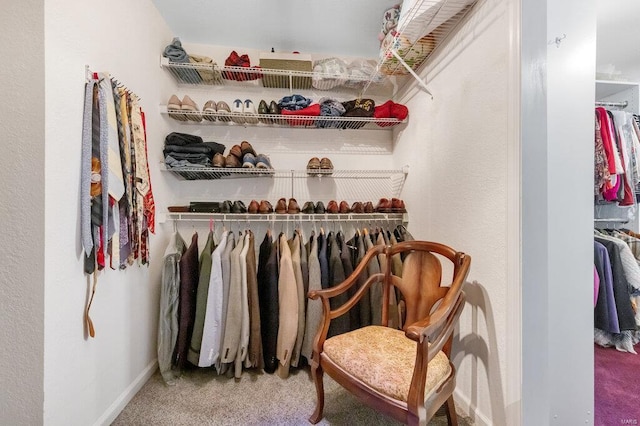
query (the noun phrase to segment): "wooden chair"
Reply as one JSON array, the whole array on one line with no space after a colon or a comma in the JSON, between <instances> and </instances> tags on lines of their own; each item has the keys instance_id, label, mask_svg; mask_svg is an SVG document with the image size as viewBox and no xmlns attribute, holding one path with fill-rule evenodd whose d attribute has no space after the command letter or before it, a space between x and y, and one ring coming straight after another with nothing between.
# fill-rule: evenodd
<instances>
[{"instance_id":1,"label":"wooden chair","mask_svg":"<svg viewBox=\"0 0 640 426\"><path fill-rule=\"evenodd\" d=\"M470 256L441 244L422 241L408 241L389 246L377 246L369 250L352 275L338 286L309 293L309 299L320 299L323 307L323 316L314 343L311 367L317 393L317 406L309 421L314 424L322 420L324 404L323 373L327 374L369 406L393 418L410 425L425 424L445 402L449 425L457 425L457 418L452 394L455 387L455 369L450 360L453 331L465 303L465 295L462 289L470 268ZM383 286L382 325L389 324L389 296L394 286L399 289L406 304L404 326L399 330L379 325L368 326L326 339L330 321L354 308L365 292L381 281ZM330 310L330 299L344 292L357 283L359 275L366 273L366 265L381 253L386 256L385 265L381 265L382 273L370 276L351 298L337 309ZM435 252L453 263L453 279L449 286L441 286L442 266ZM392 257L396 253L404 256L402 278L392 274Z\"/></svg>"}]
</instances>

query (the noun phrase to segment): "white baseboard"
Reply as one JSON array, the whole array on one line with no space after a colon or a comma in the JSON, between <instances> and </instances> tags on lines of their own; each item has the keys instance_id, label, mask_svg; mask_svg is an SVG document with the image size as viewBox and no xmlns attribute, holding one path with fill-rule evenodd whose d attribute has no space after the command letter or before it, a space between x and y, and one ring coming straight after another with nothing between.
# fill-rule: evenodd
<instances>
[{"instance_id":1,"label":"white baseboard","mask_svg":"<svg viewBox=\"0 0 640 426\"><path fill-rule=\"evenodd\" d=\"M466 417L470 417L474 422L474 426L493 426L492 421L483 414L484 413L479 412L477 407L471 405L470 400L466 396L462 395L457 387L454 391L454 398L456 405L456 409L458 412Z\"/></svg>"},{"instance_id":2,"label":"white baseboard","mask_svg":"<svg viewBox=\"0 0 640 426\"><path fill-rule=\"evenodd\" d=\"M147 366L136 378L120 395L103 414L93 425L110 425L135 395L155 372L157 368L157 359L153 359Z\"/></svg>"}]
</instances>

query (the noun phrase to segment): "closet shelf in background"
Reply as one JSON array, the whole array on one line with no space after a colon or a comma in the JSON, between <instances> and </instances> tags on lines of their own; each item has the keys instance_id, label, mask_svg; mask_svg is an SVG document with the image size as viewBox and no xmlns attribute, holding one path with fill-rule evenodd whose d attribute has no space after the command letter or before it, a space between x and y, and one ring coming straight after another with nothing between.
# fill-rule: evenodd
<instances>
[{"instance_id":1,"label":"closet shelf in background","mask_svg":"<svg viewBox=\"0 0 640 426\"><path fill-rule=\"evenodd\" d=\"M402 169L386 170L341 170L325 171L291 170L257 169L258 168L216 168L212 167L200 168L191 168L169 169L162 162L160 166L162 171L166 171L188 180L208 180L242 178L264 178L307 179L365 179L369 180L374 179L388 179L404 181L408 172L408 165Z\"/></svg>"},{"instance_id":2,"label":"closet shelf in background","mask_svg":"<svg viewBox=\"0 0 640 426\"><path fill-rule=\"evenodd\" d=\"M335 73L324 73L320 72L252 67L220 66L216 64L190 63L179 63L171 62L166 58L161 56L160 66L167 70L177 83L182 85L203 86L226 86L239 87L243 86L271 88L269 81L277 78L279 82L288 78L288 90L314 90L338 92L351 92L359 90L367 83L379 90L388 90L388 80L364 75L352 74L337 77ZM272 77L267 83L263 84L263 77ZM310 81L316 81L315 86L311 87ZM349 86L342 85L348 81ZM299 89L305 87L309 89Z\"/></svg>"},{"instance_id":3,"label":"closet shelf in background","mask_svg":"<svg viewBox=\"0 0 640 426\"><path fill-rule=\"evenodd\" d=\"M376 78L381 74L389 75L402 75L411 74L425 91L430 94L426 87L426 83L420 78L416 72L442 43L452 34L458 25L476 2L476 0L405 0L402 4L400 15L396 29L389 32L381 43ZM365 85L362 92L363 96L372 88L375 80L371 78Z\"/></svg>"},{"instance_id":4,"label":"closet shelf in background","mask_svg":"<svg viewBox=\"0 0 640 426\"><path fill-rule=\"evenodd\" d=\"M312 129L355 130L359 129L388 131L399 124L407 122L393 118L355 117L331 116L315 116L268 114L238 113L223 113L213 112L205 114L199 111L181 111L171 111L171 114L188 117L186 120L173 119L178 123L190 125L220 125L231 126L280 127L302 129ZM160 105L161 114L170 115L166 105ZM205 115L210 119L204 119Z\"/></svg>"}]
</instances>

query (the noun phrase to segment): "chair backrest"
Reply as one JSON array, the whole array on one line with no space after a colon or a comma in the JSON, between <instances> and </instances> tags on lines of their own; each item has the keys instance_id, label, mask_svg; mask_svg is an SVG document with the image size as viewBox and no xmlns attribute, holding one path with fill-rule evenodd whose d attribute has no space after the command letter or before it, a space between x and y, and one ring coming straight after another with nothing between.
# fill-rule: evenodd
<instances>
[{"instance_id":1,"label":"chair backrest","mask_svg":"<svg viewBox=\"0 0 640 426\"><path fill-rule=\"evenodd\" d=\"M426 317L430 314L436 302L445 298L450 299L457 298L457 294L448 295L450 290L454 293L460 293L463 282L467 275L470 261L469 257L442 244L423 241L407 241L387 247L385 251L388 264L386 269L385 286L383 294L383 306L388 306L389 301L388 297L393 285L401 291L405 302L406 312L403 329L417 321ZM390 262L393 254L404 254L402 277L392 276ZM452 283L442 283L442 265L440 259L436 254L451 261L453 265ZM385 325L387 319L383 310L383 322Z\"/></svg>"}]
</instances>

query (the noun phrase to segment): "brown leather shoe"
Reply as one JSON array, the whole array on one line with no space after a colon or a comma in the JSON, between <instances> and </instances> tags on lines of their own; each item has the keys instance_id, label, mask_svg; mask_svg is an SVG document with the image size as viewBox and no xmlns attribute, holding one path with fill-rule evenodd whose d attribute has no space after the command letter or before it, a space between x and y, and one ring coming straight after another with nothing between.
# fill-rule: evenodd
<instances>
[{"instance_id":1,"label":"brown leather shoe","mask_svg":"<svg viewBox=\"0 0 640 426\"><path fill-rule=\"evenodd\" d=\"M318 201L316 204L315 209L315 213L318 214L325 214L326 212L325 206L324 205L322 201Z\"/></svg>"},{"instance_id":2,"label":"brown leather shoe","mask_svg":"<svg viewBox=\"0 0 640 426\"><path fill-rule=\"evenodd\" d=\"M327 213L335 214L339 213L339 208L338 204L335 200L331 200L327 205L326 209Z\"/></svg>"},{"instance_id":3,"label":"brown leather shoe","mask_svg":"<svg viewBox=\"0 0 640 426\"><path fill-rule=\"evenodd\" d=\"M225 167L226 163L226 161L224 155L220 153L215 153L215 154L213 158L213 167Z\"/></svg>"},{"instance_id":4,"label":"brown leather shoe","mask_svg":"<svg viewBox=\"0 0 640 426\"><path fill-rule=\"evenodd\" d=\"M324 171L329 171L333 170L333 165L330 159L325 157L320 160L320 168Z\"/></svg>"},{"instance_id":5,"label":"brown leather shoe","mask_svg":"<svg viewBox=\"0 0 640 426\"><path fill-rule=\"evenodd\" d=\"M364 213L364 207L362 202L356 201L358 202L354 202L351 207L351 212L354 213Z\"/></svg>"},{"instance_id":6,"label":"brown leather shoe","mask_svg":"<svg viewBox=\"0 0 640 426\"><path fill-rule=\"evenodd\" d=\"M239 160L243 158L242 150L240 146L241 145L234 145L230 150L230 154L234 156Z\"/></svg>"},{"instance_id":7,"label":"brown leather shoe","mask_svg":"<svg viewBox=\"0 0 640 426\"><path fill-rule=\"evenodd\" d=\"M262 214L268 214L273 213L273 208L270 202L266 200L262 200L260 203L259 208L259 213Z\"/></svg>"},{"instance_id":8,"label":"brown leather shoe","mask_svg":"<svg viewBox=\"0 0 640 426\"><path fill-rule=\"evenodd\" d=\"M320 160L316 157L314 157L310 159L307 165L307 169L310 170L319 170L320 168Z\"/></svg>"},{"instance_id":9,"label":"brown leather shoe","mask_svg":"<svg viewBox=\"0 0 640 426\"><path fill-rule=\"evenodd\" d=\"M287 213L287 202L285 198L280 198L276 204L275 208L275 212L279 214L283 214Z\"/></svg>"},{"instance_id":10,"label":"brown leather shoe","mask_svg":"<svg viewBox=\"0 0 640 426\"><path fill-rule=\"evenodd\" d=\"M302 209L302 213L309 214L314 214L315 212L314 202L309 201L304 204Z\"/></svg>"},{"instance_id":11,"label":"brown leather shoe","mask_svg":"<svg viewBox=\"0 0 640 426\"><path fill-rule=\"evenodd\" d=\"M343 214L347 214L351 212L350 208L347 202L345 201L341 201L339 207L339 213Z\"/></svg>"},{"instance_id":12,"label":"brown leather shoe","mask_svg":"<svg viewBox=\"0 0 640 426\"><path fill-rule=\"evenodd\" d=\"M255 200L251 200L251 201L248 206L248 213L253 214L257 214L259 211L259 203Z\"/></svg>"},{"instance_id":13,"label":"brown leather shoe","mask_svg":"<svg viewBox=\"0 0 640 426\"><path fill-rule=\"evenodd\" d=\"M385 213L393 212L392 211L392 205L390 200L386 198L381 198L378 203L375 209L376 212Z\"/></svg>"},{"instance_id":14,"label":"brown leather shoe","mask_svg":"<svg viewBox=\"0 0 640 426\"><path fill-rule=\"evenodd\" d=\"M242 141L240 146L242 155L244 157L245 154L250 153L255 156L257 155L255 151L250 143L246 141Z\"/></svg>"},{"instance_id":15,"label":"brown leather shoe","mask_svg":"<svg viewBox=\"0 0 640 426\"><path fill-rule=\"evenodd\" d=\"M242 165L240 161L235 155L229 154L226 158L225 163L227 168L241 168Z\"/></svg>"},{"instance_id":16,"label":"brown leather shoe","mask_svg":"<svg viewBox=\"0 0 640 426\"><path fill-rule=\"evenodd\" d=\"M406 208L403 200L396 198L392 198L391 200L391 204L392 212L397 213L406 213Z\"/></svg>"},{"instance_id":17,"label":"brown leather shoe","mask_svg":"<svg viewBox=\"0 0 640 426\"><path fill-rule=\"evenodd\" d=\"M287 211L290 214L296 214L300 213L300 208L295 198L290 198L289 201Z\"/></svg>"},{"instance_id":18,"label":"brown leather shoe","mask_svg":"<svg viewBox=\"0 0 640 426\"><path fill-rule=\"evenodd\" d=\"M364 211L364 213L374 213L375 211L374 207L371 201L366 201L368 202L365 202L363 207Z\"/></svg>"}]
</instances>

